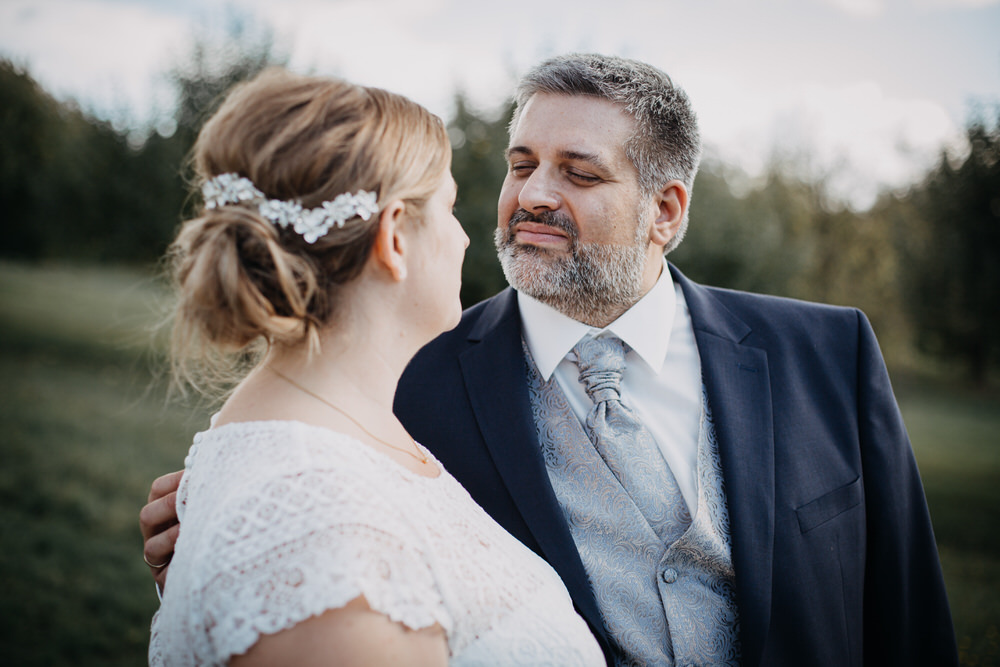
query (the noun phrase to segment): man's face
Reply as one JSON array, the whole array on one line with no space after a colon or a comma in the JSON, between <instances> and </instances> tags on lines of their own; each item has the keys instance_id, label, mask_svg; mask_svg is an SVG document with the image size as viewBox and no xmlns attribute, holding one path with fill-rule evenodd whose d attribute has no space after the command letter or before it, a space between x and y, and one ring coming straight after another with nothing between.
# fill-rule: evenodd
<instances>
[{"instance_id":1,"label":"man's face","mask_svg":"<svg viewBox=\"0 0 1000 667\"><path fill-rule=\"evenodd\" d=\"M653 285L662 264L662 249L650 244L649 229L657 210L651 197L642 197L635 168L623 149L633 131L634 121L612 102L587 96L535 94L523 108L507 152L508 170L498 204L498 227L495 238L505 274L513 287L549 304L573 318L602 326L621 314Z\"/></svg>"}]
</instances>

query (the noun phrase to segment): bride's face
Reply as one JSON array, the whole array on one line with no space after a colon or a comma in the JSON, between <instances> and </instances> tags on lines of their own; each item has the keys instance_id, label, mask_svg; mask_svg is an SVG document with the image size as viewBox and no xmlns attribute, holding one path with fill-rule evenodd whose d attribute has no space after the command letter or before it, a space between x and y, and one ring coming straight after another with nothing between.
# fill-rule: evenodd
<instances>
[{"instance_id":1,"label":"bride's face","mask_svg":"<svg viewBox=\"0 0 1000 667\"><path fill-rule=\"evenodd\" d=\"M461 284L461 270L465 252L469 244L469 239L453 212L457 194L457 187L449 171L444 171L435 191L428 201L422 213L422 221L413 225L414 232L411 236L416 256L412 269L410 290L415 317L426 321L437 330L435 335L456 326L461 316L461 306L459 295Z\"/></svg>"}]
</instances>

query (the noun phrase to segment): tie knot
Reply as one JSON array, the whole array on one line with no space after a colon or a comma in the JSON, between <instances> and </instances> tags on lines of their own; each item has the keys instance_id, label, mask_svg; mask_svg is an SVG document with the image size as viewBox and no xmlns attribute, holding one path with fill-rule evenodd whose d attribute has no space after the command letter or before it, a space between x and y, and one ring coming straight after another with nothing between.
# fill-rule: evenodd
<instances>
[{"instance_id":1,"label":"tie knot","mask_svg":"<svg viewBox=\"0 0 1000 667\"><path fill-rule=\"evenodd\" d=\"M620 386L625 367L625 359L626 351L623 341L615 337L590 338L586 337L578 343L574 349L577 356L579 371L579 379L592 401L596 404L611 400L620 400Z\"/></svg>"}]
</instances>

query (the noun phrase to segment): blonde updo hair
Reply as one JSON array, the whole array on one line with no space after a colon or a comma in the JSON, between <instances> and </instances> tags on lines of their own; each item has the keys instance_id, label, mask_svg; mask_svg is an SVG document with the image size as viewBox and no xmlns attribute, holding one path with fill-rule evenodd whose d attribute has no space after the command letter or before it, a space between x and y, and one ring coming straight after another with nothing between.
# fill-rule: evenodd
<instances>
[{"instance_id":1,"label":"blonde updo hair","mask_svg":"<svg viewBox=\"0 0 1000 667\"><path fill-rule=\"evenodd\" d=\"M442 120L409 99L383 90L356 85L337 79L296 75L281 69L270 69L234 89L199 134L192 154L199 185L220 174L234 173L247 178L269 199L300 202L305 209L314 208L342 193L376 192L379 209L391 200L403 200L411 218L417 220L451 162L450 146ZM280 228L259 214L255 206L234 204L206 210L184 224L169 251L170 269L177 294L172 333L172 366L177 380L206 390L239 378L233 360L254 361L263 344L318 343L317 330L330 322L337 312L339 287L358 277L369 255L378 229L378 214L365 221L357 216L310 244L291 228Z\"/></svg>"}]
</instances>

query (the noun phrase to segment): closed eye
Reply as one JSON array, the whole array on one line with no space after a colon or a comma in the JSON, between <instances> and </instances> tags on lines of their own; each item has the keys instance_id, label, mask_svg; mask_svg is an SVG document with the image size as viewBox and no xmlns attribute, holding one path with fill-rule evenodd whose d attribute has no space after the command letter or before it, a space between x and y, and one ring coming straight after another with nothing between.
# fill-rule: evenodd
<instances>
[{"instance_id":1,"label":"closed eye","mask_svg":"<svg viewBox=\"0 0 1000 667\"><path fill-rule=\"evenodd\" d=\"M602 180L601 178L595 176L574 171L568 171L567 174L570 179L581 183L592 184L596 183Z\"/></svg>"}]
</instances>

